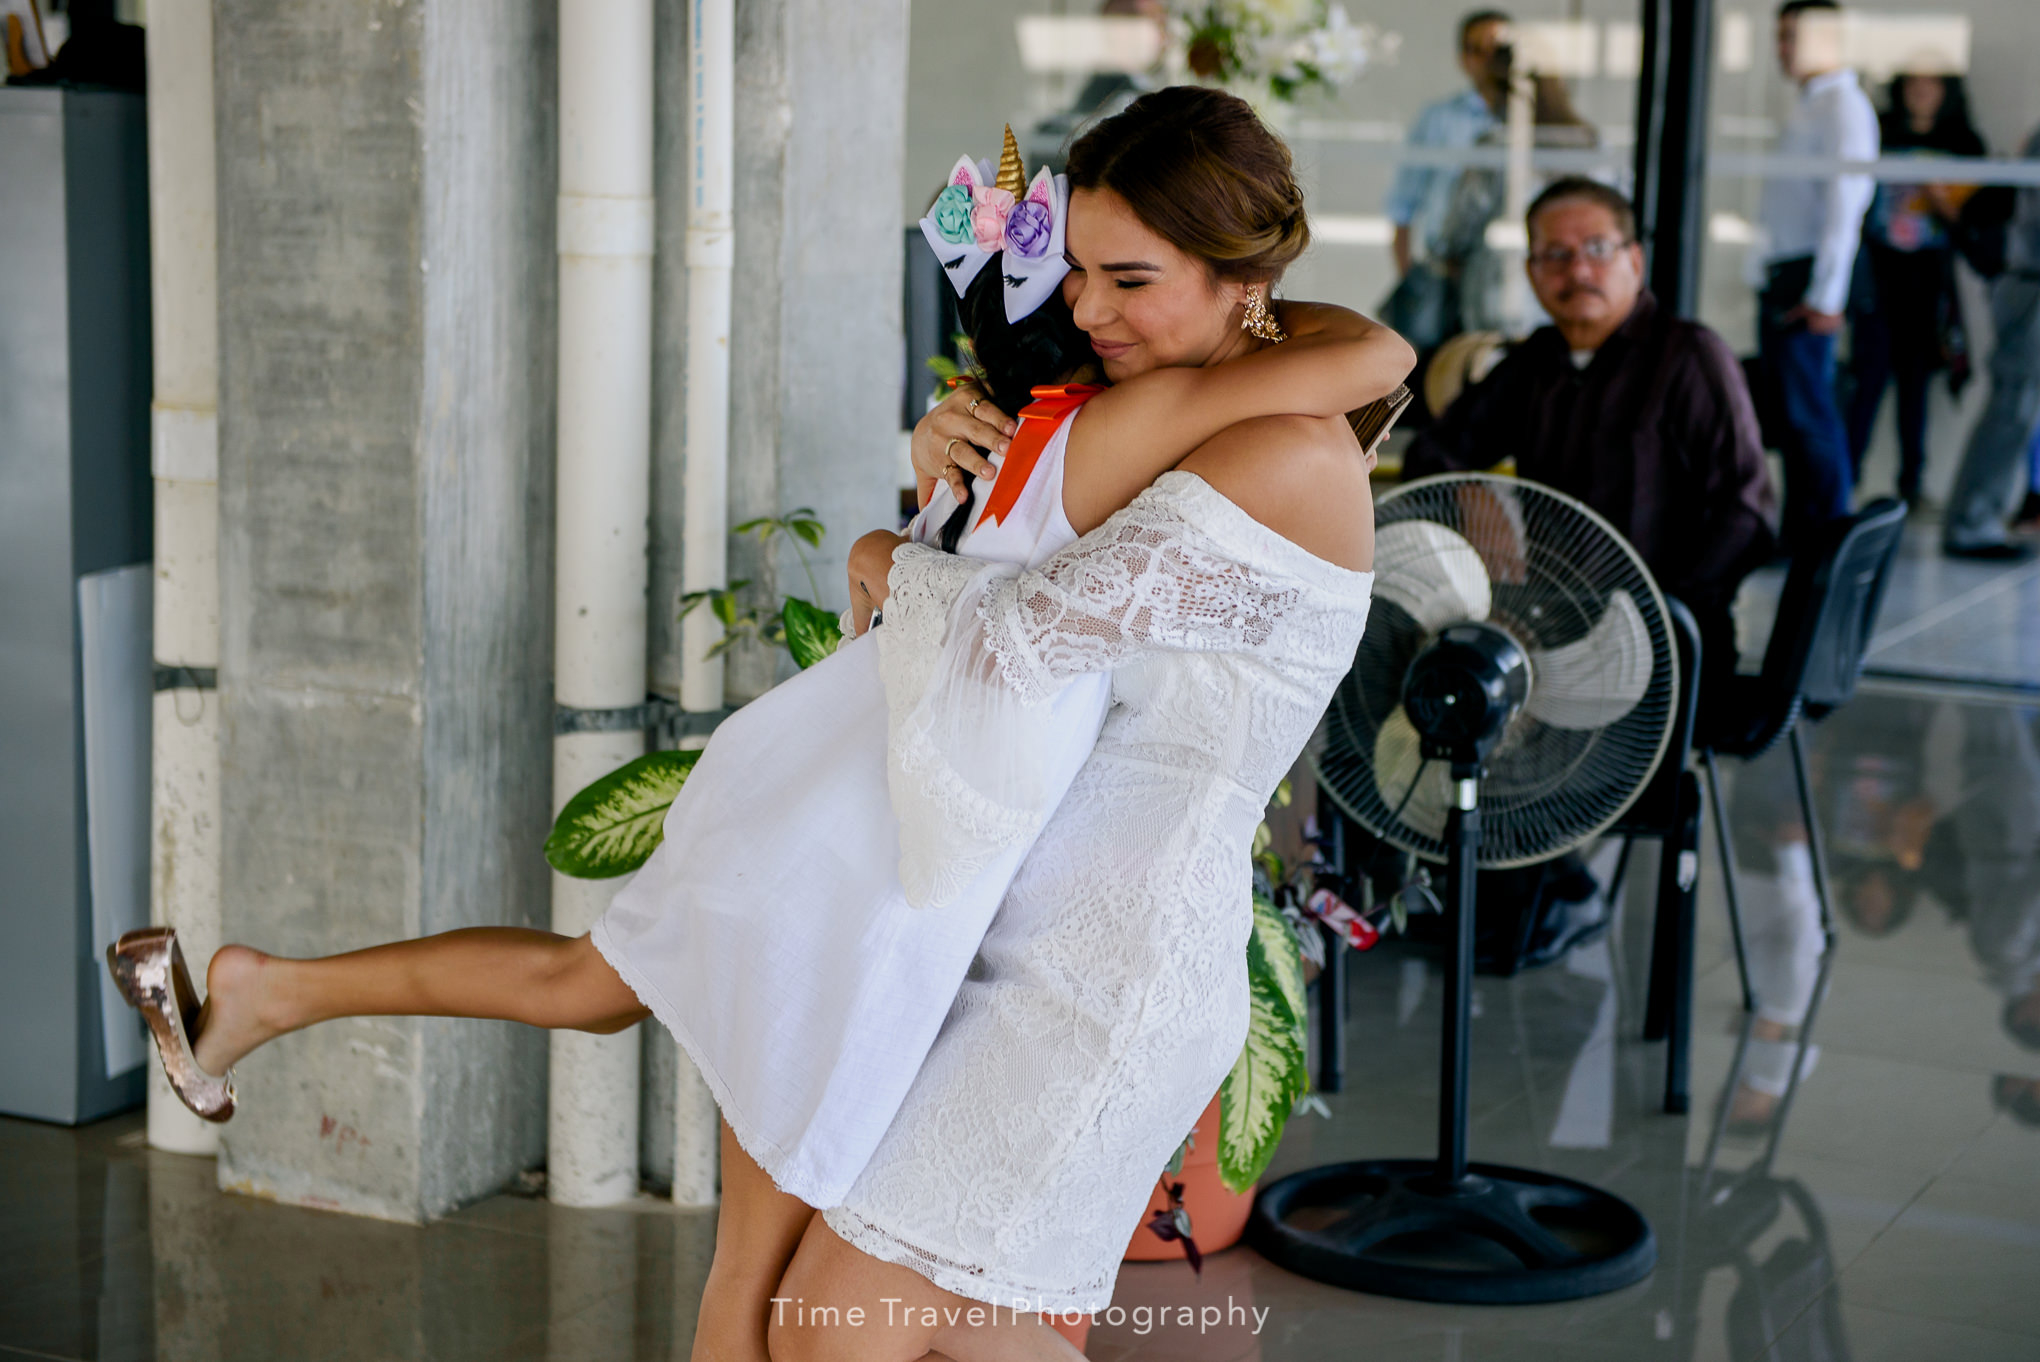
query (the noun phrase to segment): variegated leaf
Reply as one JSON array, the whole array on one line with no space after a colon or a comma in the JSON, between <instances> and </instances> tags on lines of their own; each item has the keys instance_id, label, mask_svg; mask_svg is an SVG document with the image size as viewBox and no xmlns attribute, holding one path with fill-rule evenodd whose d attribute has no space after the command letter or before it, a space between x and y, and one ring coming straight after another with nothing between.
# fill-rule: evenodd
<instances>
[{"instance_id":1,"label":"variegated leaf","mask_svg":"<svg viewBox=\"0 0 2040 1362\"><path fill-rule=\"evenodd\" d=\"M1255 930L1249 941L1250 1027L1246 1044L1221 1089L1217 1160L1222 1182L1234 1192L1243 1192L1258 1179L1273 1155L1297 1097L1306 1090L1308 1073L1301 968L1294 937L1278 912L1257 902Z\"/></svg>"},{"instance_id":2,"label":"variegated leaf","mask_svg":"<svg viewBox=\"0 0 2040 1362\"><path fill-rule=\"evenodd\" d=\"M805 669L836 651L843 639L838 617L811 603L798 598L789 597L784 600L782 615L786 645L798 667Z\"/></svg>"},{"instance_id":3,"label":"variegated leaf","mask_svg":"<svg viewBox=\"0 0 2040 1362\"><path fill-rule=\"evenodd\" d=\"M626 874L642 866L661 842L667 811L700 756L699 750L653 752L633 761L588 785L569 800L557 819L544 848L548 862L561 873L581 879L604 879Z\"/></svg>"},{"instance_id":4,"label":"variegated leaf","mask_svg":"<svg viewBox=\"0 0 2040 1362\"><path fill-rule=\"evenodd\" d=\"M1308 1006L1300 943L1289 919L1270 901L1257 897L1254 901L1254 939L1260 948L1264 964L1274 975L1285 999L1300 1027L1307 1016Z\"/></svg>"}]
</instances>

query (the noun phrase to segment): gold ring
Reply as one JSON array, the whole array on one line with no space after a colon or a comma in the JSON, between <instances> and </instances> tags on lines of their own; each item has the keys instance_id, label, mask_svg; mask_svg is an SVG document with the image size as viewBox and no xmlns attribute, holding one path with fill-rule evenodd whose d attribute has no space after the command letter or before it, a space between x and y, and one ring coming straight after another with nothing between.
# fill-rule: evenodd
<instances>
[{"instance_id":1,"label":"gold ring","mask_svg":"<svg viewBox=\"0 0 2040 1362\"><path fill-rule=\"evenodd\" d=\"M952 464L954 462L951 454L954 444L959 442L964 437L952 437L945 445L944 453L945 461Z\"/></svg>"},{"instance_id":2,"label":"gold ring","mask_svg":"<svg viewBox=\"0 0 2040 1362\"><path fill-rule=\"evenodd\" d=\"M976 407L984 401L984 397L981 395L971 402L967 407L967 414L974 415Z\"/></svg>"}]
</instances>

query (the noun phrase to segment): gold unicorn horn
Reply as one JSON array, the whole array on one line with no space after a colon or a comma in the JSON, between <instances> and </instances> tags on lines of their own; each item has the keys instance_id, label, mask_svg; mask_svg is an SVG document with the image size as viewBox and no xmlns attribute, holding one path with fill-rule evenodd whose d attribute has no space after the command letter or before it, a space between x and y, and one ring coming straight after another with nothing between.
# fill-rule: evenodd
<instances>
[{"instance_id":1,"label":"gold unicorn horn","mask_svg":"<svg viewBox=\"0 0 2040 1362\"><path fill-rule=\"evenodd\" d=\"M1016 200L1026 194L1027 184L1024 169L1016 140L1009 123L1005 128L1004 142L994 186L1012 194Z\"/></svg>"}]
</instances>

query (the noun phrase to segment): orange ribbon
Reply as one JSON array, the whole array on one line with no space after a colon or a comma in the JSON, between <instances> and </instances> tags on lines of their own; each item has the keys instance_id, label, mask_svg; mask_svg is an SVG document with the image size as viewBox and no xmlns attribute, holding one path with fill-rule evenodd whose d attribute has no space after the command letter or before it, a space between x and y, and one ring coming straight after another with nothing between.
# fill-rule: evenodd
<instances>
[{"instance_id":1,"label":"orange ribbon","mask_svg":"<svg viewBox=\"0 0 2040 1362\"><path fill-rule=\"evenodd\" d=\"M1049 440L1066 419L1104 388L1098 384L1039 385L1030 390L1034 400L1018 414L1018 428L999 470L978 524L995 526L1012 510Z\"/></svg>"}]
</instances>

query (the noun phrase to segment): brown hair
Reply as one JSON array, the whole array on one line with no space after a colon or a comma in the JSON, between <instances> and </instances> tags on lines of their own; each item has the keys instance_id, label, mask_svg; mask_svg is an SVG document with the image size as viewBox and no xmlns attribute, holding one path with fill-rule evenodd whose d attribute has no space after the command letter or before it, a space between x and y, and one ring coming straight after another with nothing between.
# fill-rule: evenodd
<instances>
[{"instance_id":1,"label":"brown hair","mask_svg":"<svg viewBox=\"0 0 2040 1362\"><path fill-rule=\"evenodd\" d=\"M1070 150L1066 167L1071 190L1107 189L1119 195L1146 226L1185 253L1201 259L1218 279L1273 283L1309 246L1309 227L1287 147L1264 126L1244 100L1221 90L1198 86L1173 86L1147 93L1079 138Z\"/></svg>"}]
</instances>

